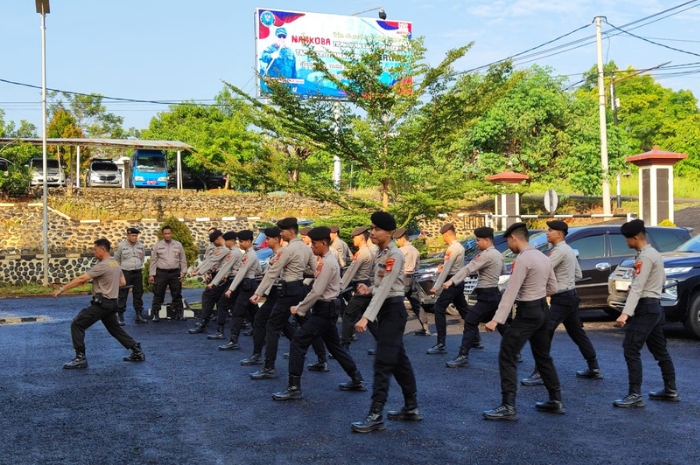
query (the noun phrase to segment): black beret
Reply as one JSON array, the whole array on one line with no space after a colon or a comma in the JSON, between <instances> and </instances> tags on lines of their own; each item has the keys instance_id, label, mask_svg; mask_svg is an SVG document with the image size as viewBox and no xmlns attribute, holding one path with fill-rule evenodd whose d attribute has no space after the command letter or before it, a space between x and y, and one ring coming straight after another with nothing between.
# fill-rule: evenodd
<instances>
[{"instance_id":1,"label":"black beret","mask_svg":"<svg viewBox=\"0 0 700 465\"><path fill-rule=\"evenodd\" d=\"M365 226L361 226L354 229L351 234L352 237L360 235L368 231L369 229L369 227Z\"/></svg>"},{"instance_id":2,"label":"black beret","mask_svg":"<svg viewBox=\"0 0 700 465\"><path fill-rule=\"evenodd\" d=\"M394 232L393 237L394 239L398 239L402 237L407 234L407 232L406 228L399 228Z\"/></svg>"},{"instance_id":3,"label":"black beret","mask_svg":"<svg viewBox=\"0 0 700 465\"><path fill-rule=\"evenodd\" d=\"M636 219L623 224L620 229L623 236L627 238L631 238L634 237L640 233L645 232L645 228L644 221L639 219Z\"/></svg>"},{"instance_id":4,"label":"black beret","mask_svg":"<svg viewBox=\"0 0 700 465\"><path fill-rule=\"evenodd\" d=\"M288 229L292 229L298 227L297 218L293 217L288 217L281 220L276 223L278 227L282 230Z\"/></svg>"},{"instance_id":5,"label":"black beret","mask_svg":"<svg viewBox=\"0 0 700 465\"><path fill-rule=\"evenodd\" d=\"M386 212L379 211L371 214L371 222L377 227L385 231L394 231L396 228L396 222L392 215Z\"/></svg>"},{"instance_id":6,"label":"black beret","mask_svg":"<svg viewBox=\"0 0 700 465\"><path fill-rule=\"evenodd\" d=\"M308 237L313 240L316 241L325 239L330 240L331 228L323 226L319 226L321 227L316 227L312 229L308 232Z\"/></svg>"},{"instance_id":7,"label":"black beret","mask_svg":"<svg viewBox=\"0 0 700 465\"><path fill-rule=\"evenodd\" d=\"M450 223L447 223L443 225L440 230L440 234L443 234L451 230L455 230L454 224Z\"/></svg>"},{"instance_id":8,"label":"black beret","mask_svg":"<svg viewBox=\"0 0 700 465\"><path fill-rule=\"evenodd\" d=\"M281 231L279 227L273 226L274 227L269 227L264 229L263 231L266 236L269 237L275 238L280 237L281 233Z\"/></svg>"},{"instance_id":9,"label":"black beret","mask_svg":"<svg viewBox=\"0 0 700 465\"><path fill-rule=\"evenodd\" d=\"M339 227L337 226L330 226L329 228L331 233L339 233Z\"/></svg>"},{"instance_id":10,"label":"black beret","mask_svg":"<svg viewBox=\"0 0 700 465\"><path fill-rule=\"evenodd\" d=\"M127 234L140 234L140 231L137 229L133 227L129 227L128 229L127 227Z\"/></svg>"},{"instance_id":11,"label":"black beret","mask_svg":"<svg viewBox=\"0 0 700 465\"><path fill-rule=\"evenodd\" d=\"M236 232L232 231L230 231L223 234L223 239L228 241L229 240L234 240L238 237L237 236Z\"/></svg>"},{"instance_id":12,"label":"black beret","mask_svg":"<svg viewBox=\"0 0 700 465\"><path fill-rule=\"evenodd\" d=\"M209 241L212 242L213 242L218 238L220 237L224 234L219 230L218 229L209 234Z\"/></svg>"},{"instance_id":13,"label":"black beret","mask_svg":"<svg viewBox=\"0 0 700 465\"><path fill-rule=\"evenodd\" d=\"M565 234L568 233L568 225L566 222L559 220L553 220L551 221L547 221L547 223L546 223L550 229L564 232Z\"/></svg>"},{"instance_id":14,"label":"black beret","mask_svg":"<svg viewBox=\"0 0 700 465\"><path fill-rule=\"evenodd\" d=\"M241 241L253 240L254 234L251 230L242 230L237 233L237 236L240 242Z\"/></svg>"},{"instance_id":15,"label":"black beret","mask_svg":"<svg viewBox=\"0 0 700 465\"><path fill-rule=\"evenodd\" d=\"M524 229L527 233L527 227L525 223L521 222L516 222L507 228L503 235L507 239L515 230L520 229Z\"/></svg>"},{"instance_id":16,"label":"black beret","mask_svg":"<svg viewBox=\"0 0 700 465\"><path fill-rule=\"evenodd\" d=\"M485 227L475 228L474 233L475 237L480 238L489 238L493 239L494 235L494 231L493 228L487 227Z\"/></svg>"},{"instance_id":17,"label":"black beret","mask_svg":"<svg viewBox=\"0 0 700 465\"><path fill-rule=\"evenodd\" d=\"M304 227L299 231L302 236L308 236L309 231L313 228L310 227Z\"/></svg>"}]
</instances>

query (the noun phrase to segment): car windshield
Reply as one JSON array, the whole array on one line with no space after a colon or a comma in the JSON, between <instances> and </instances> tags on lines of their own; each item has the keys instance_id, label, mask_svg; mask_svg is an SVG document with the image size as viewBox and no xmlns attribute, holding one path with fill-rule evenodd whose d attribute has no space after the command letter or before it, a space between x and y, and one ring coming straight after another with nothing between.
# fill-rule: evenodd
<instances>
[{"instance_id":1,"label":"car windshield","mask_svg":"<svg viewBox=\"0 0 700 465\"><path fill-rule=\"evenodd\" d=\"M546 232L540 232L533 234L529 237L529 241L530 245L543 252L547 251L551 247L547 240ZM503 257L505 262L509 263L513 261L516 255L509 248L503 252Z\"/></svg>"},{"instance_id":2,"label":"car windshield","mask_svg":"<svg viewBox=\"0 0 700 465\"><path fill-rule=\"evenodd\" d=\"M161 157L145 156L138 156L136 164L139 168L148 169L165 169L166 165L165 158Z\"/></svg>"},{"instance_id":3,"label":"car windshield","mask_svg":"<svg viewBox=\"0 0 700 465\"><path fill-rule=\"evenodd\" d=\"M91 168L94 171L118 171L117 165L113 163L103 162L93 162Z\"/></svg>"},{"instance_id":4,"label":"car windshield","mask_svg":"<svg viewBox=\"0 0 700 465\"><path fill-rule=\"evenodd\" d=\"M35 169L42 170L43 170L43 160L41 159L32 159L31 162L31 167ZM58 160L52 159L47 159L47 169L57 169L59 168L59 164Z\"/></svg>"},{"instance_id":5,"label":"car windshield","mask_svg":"<svg viewBox=\"0 0 700 465\"><path fill-rule=\"evenodd\" d=\"M700 253L700 235L687 241L676 249L677 251L682 252L695 252Z\"/></svg>"}]
</instances>

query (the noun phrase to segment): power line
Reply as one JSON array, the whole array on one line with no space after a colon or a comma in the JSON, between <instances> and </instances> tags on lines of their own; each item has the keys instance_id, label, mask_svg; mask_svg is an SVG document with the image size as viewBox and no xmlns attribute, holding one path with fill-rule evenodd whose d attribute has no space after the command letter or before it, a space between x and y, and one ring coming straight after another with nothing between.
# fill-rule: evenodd
<instances>
[{"instance_id":1,"label":"power line","mask_svg":"<svg viewBox=\"0 0 700 465\"><path fill-rule=\"evenodd\" d=\"M633 34L628 31L621 29L607 21L607 18L605 21L608 25L617 30L621 32L630 36L649 43L668 49L678 52L700 57L700 54L681 49L680 49L646 39L640 36Z\"/></svg>"}]
</instances>

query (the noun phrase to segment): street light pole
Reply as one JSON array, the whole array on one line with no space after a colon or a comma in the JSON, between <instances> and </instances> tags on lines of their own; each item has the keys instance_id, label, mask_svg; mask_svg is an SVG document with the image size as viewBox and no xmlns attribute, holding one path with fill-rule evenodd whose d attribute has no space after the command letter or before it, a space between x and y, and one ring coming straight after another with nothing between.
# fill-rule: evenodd
<instances>
[{"instance_id":1,"label":"street light pole","mask_svg":"<svg viewBox=\"0 0 700 465\"><path fill-rule=\"evenodd\" d=\"M603 205L604 214L608 215L611 214L610 195L610 184L608 174L608 158L607 135L606 106L604 80L604 72L602 46L601 16L596 16L596 23L597 50L598 72L599 107L600 121L601 159L603 180L602 183Z\"/></svg>"},{"instance_id":2,"label":"street light pole","mask_svg":"<svg viewBox=\"0 0 700 465\"><path fill-rule=\"evenodd\" d=\"M48 287L49 281L49 275L48 270L49 266L48 233L48 214L47 191L47 127L46 88L46 38L45 15L50 13L50 9L49 0L35 0L36 10L41 16L42 54L42 138L43 160L43 272L43 285Z\"/></svg>"}]
</instances>

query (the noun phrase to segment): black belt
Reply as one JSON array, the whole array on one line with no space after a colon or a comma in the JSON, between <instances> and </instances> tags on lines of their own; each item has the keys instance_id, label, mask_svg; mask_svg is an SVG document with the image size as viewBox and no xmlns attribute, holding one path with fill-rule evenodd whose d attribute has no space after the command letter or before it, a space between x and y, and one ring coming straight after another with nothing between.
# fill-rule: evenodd
<instances>
[{"instance_id":1,"label":"black belt","mask_svg":"<svg viewBox=\"0 0 700 465\"><path fill-rule=\"evenodd\" d=\"M552 295L551 297L560 296L565 296L577 294L575 289L571 289L571 290L562 291Z\"/></svg>"},{"instance_id":2,"label":"black belt","mask_svg":"<svg viewBox=\"0 0 700 465\"><path fill-rule=\"evenodd\" d=\"M157 271L171 273L176 272L180 273L180 269L167 269L157 268Z\"/></svg>"},{"instance_id":3,"label":"black belt","mask_svg":"<svg viewBox=\"0 0 700 465\"><path fill-rule=\"evenodd\" d=\"M658 298L640 298L637 304L648 305L660 303L660 299Z\"/></svg>"},{"instance_id":4,"label":"black belt","mask_svg":"<svg viewBox=\"0 0 700 465\"><path fill-rule=\"evenodd\" d=\"M546 298L541 298L543 299L539 299L532 301L516 301L515 303L517 307L527 308L530 307L540 307L544 304L546 303Z\"/></svg>"},{"instance_id":5,"label":"black belt","mask_svg":"<svg viewBox=\"0 0 700 465\"><path fill-rule=\"evenodd\" d=\"M386 299L384 303L387 304L403 303L405 299L405 297L403 296L398 296L396 297L390 297Z\"/></svg>"},{"instance_id":6,"label":"black belt","mask_svg":"<svg viewBox=\"0 0 700 465\"><path fill-rule=\"evenodd\" d=\"M142 271L142 269L127 270L123 269L122 270L123 272L134 273L138 272L141 273Z\"/></svg>"},{"instance_id":7,"label":"black belt","mask_svg":"<svg viewBox=\"0 0 700 465\"><path fill-rule=\"evenodd\" d=\"M496 293L500 293L500 289L498 287L494 287L482 288L477 287L474 291L477 295L484 294Z\"/></svg>"}]
</instances>

